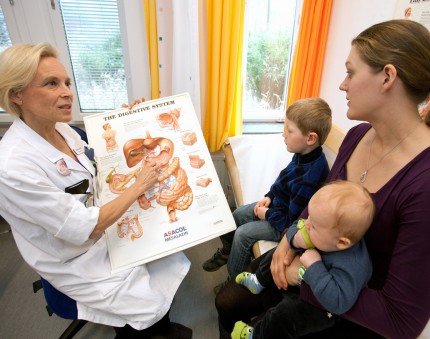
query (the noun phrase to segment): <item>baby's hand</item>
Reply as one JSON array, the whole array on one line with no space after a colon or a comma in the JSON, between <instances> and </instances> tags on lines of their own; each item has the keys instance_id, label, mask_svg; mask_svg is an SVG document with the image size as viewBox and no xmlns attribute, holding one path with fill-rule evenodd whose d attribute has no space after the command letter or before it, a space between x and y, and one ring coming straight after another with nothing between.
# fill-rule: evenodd
<instances>
[{"instance_id":1,"label":"baby's hand","mask_svg":"<svg viewBox=\"0 0 430 339\"><path fill-rule=\"evenodd\" d=\"M317 261L321 261L322 259L320 254L317 250L313 249L307 249L300 257L300 262L307 268Z\"/></svg>"},{"instance_id":2,"label":"baby's hand","mask_svg":"<svg viewBox=\"0 0 430 339\"><path fill-rule=\"evenodd\" d=\"M298 231L297 231L293 238L293 244L296 248L307 249L307 246L305 241L304 241L302 233L301 234L300 230Z\"/></svg>"}]
</instances>

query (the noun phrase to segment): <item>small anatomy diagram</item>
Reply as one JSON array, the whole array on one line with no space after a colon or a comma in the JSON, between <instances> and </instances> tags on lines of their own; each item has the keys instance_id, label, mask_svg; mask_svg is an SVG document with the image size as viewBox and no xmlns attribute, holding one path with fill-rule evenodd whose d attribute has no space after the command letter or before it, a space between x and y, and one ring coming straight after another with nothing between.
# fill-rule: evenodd
<instances>
[{"instance_id":1,"label":"small anatomy diagram","mask_svg":"<svg viewBox=\"0 0 430 339\"><path fill-rule=\"evenodd\" d=\"M117 231L118 235L121 239L126 237L133 241L135 240L133 239L139 238L143 235L143 231L142 227L139 222L138 216L137 214L132 217L126 216L121 219L117 223Z\"/></svg>"},{"instance_id":2,"label":"small anatomy diagram","mask_svg":"<svg viewBox=\"0 0 430 339\"><path fill-rule=\"evenodd\" d=\"M169 111L163 112L157 115L157 121L161 127L168 127L173 130L178 131L180 130L180 126L178 120L180 116L180 108L176 108Z\"/></svg>"},{"instance_id":3,"label":"small anatomy diagram","mask_svg":"<svg viewBox=\"0 0 430 339\"><path fill-rule=\"evenodd\" d=\"M106 144L106 149L108 152L111 151L116 151L118 148L118 144L115 138L116 134L116 131L113 130L110 123L106 123L103 125L103 129L106 131L102 134L102 136L105 140Z\"/></svg>"}]
</instances>

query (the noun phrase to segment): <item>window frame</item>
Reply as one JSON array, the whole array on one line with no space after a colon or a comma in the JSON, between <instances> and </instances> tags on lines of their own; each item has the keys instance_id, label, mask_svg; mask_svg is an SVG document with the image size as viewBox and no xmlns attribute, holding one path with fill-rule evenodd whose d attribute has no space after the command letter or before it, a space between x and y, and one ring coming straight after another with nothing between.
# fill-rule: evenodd
<instances>
[{"instance_id":1,"label":"window frame","mask_svg":"<svg viewBox=\"0 0 430 339\"><path fill-rule=\"evenodd\" d=\"M283 110L279 110L267 115L259 117L264 110L252 110L246 118L242 114L243 132L245 133L275 133L282 132L285 119L285 112L287 105L288 89L288 85L295 48L297 41L299 27L302 8L303 0L296 0L296 8L294 18L293 31L292 31L290 55L287 72L286 71L285 92L286 96ZM244 45L243 58L243 67L246 68L247 54L247 40ZM244 85L246 80L246 69L243 73L243 79ZM259 132L258 129L259 124L261 127Z\"/></svg>"}]
</instances>

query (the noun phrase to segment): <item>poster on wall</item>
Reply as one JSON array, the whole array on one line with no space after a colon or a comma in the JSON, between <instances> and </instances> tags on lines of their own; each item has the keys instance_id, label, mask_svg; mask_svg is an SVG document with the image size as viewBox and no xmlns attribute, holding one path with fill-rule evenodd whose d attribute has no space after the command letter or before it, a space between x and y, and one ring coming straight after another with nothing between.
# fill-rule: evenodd
<instances>
[{"instance_id":1,"label":"poster on wall","mask_svg":"<svg viewBox=\"0 0 430 339\"><path fill-rule=\"evenodd\" d=\"M189 95L189 93L144 102L135 106L130 110L125 108L93 115L84 118L89 144L94 150L98 173L97 177L100 203L104 204L114 199L132 184L142 168L150 162L155 162L160 166L157 183L136 200L123 216L113 225L105 230L112 270L115 272L154 260L212 239L235 229L235 223L207 147Z\"/></svg>"},{"instance_id":2,"label":"poster on wall","mask_svg":"<svg viewBox=\"0 0 430 339\"><path fill-rule=\"evenodd\" d=\"M418 22L422 24L430 30L430 0L398 0L397 2L394 19L402 19L413 20Z\"/></svg>"},{"instance_id":3,"label":"poster on wall","mask_svg":"<svg viewBox=\"0 0 430 339\"><path fill-rule=\"evenodd\" d=\"M430 32L430 0L398 0L396 6L395 19L400 19L413 20L420 23L426 27ZM425 101L418 106L419 113L422 118L425 118L430 109L430 95Z\"/></svg>"}]
</instances>

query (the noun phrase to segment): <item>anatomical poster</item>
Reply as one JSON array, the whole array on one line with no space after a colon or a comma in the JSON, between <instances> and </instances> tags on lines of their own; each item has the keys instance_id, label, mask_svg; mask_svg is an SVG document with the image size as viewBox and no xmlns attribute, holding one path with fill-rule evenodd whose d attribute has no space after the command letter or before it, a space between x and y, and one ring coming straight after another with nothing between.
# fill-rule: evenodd
<instances>
[{"instance_id":1,"label":"anatomical poster","mask_svg":"<svg viewBox=\"0 0 430 339\"><path fill-rule=\"evenodd\" d=\"M416 21L420 23L430 30L430 0L397 0L397 3L394 16L395 19L401 19L412 20Z\"/></svg>"},{"instance_id":2,"label":"anatomical poster","mask_svg":"<svg viewBox=\"0 0 430 339\"><path fill-rule=\"evenodd\" d=\"M100 204L104 204L114 199L133 183L141 168L151 162L156 162L159 166L159 175L156 184L138 198L121 218L105 231L113 272L155 260L209 240L235 229L235 223L208 150L189 95L187 93L145 102L135 106L130 110L125 108L84 117L85 126L90 145L94 150L97 167L97 180Z\"/></svg>"}]
</instances>

